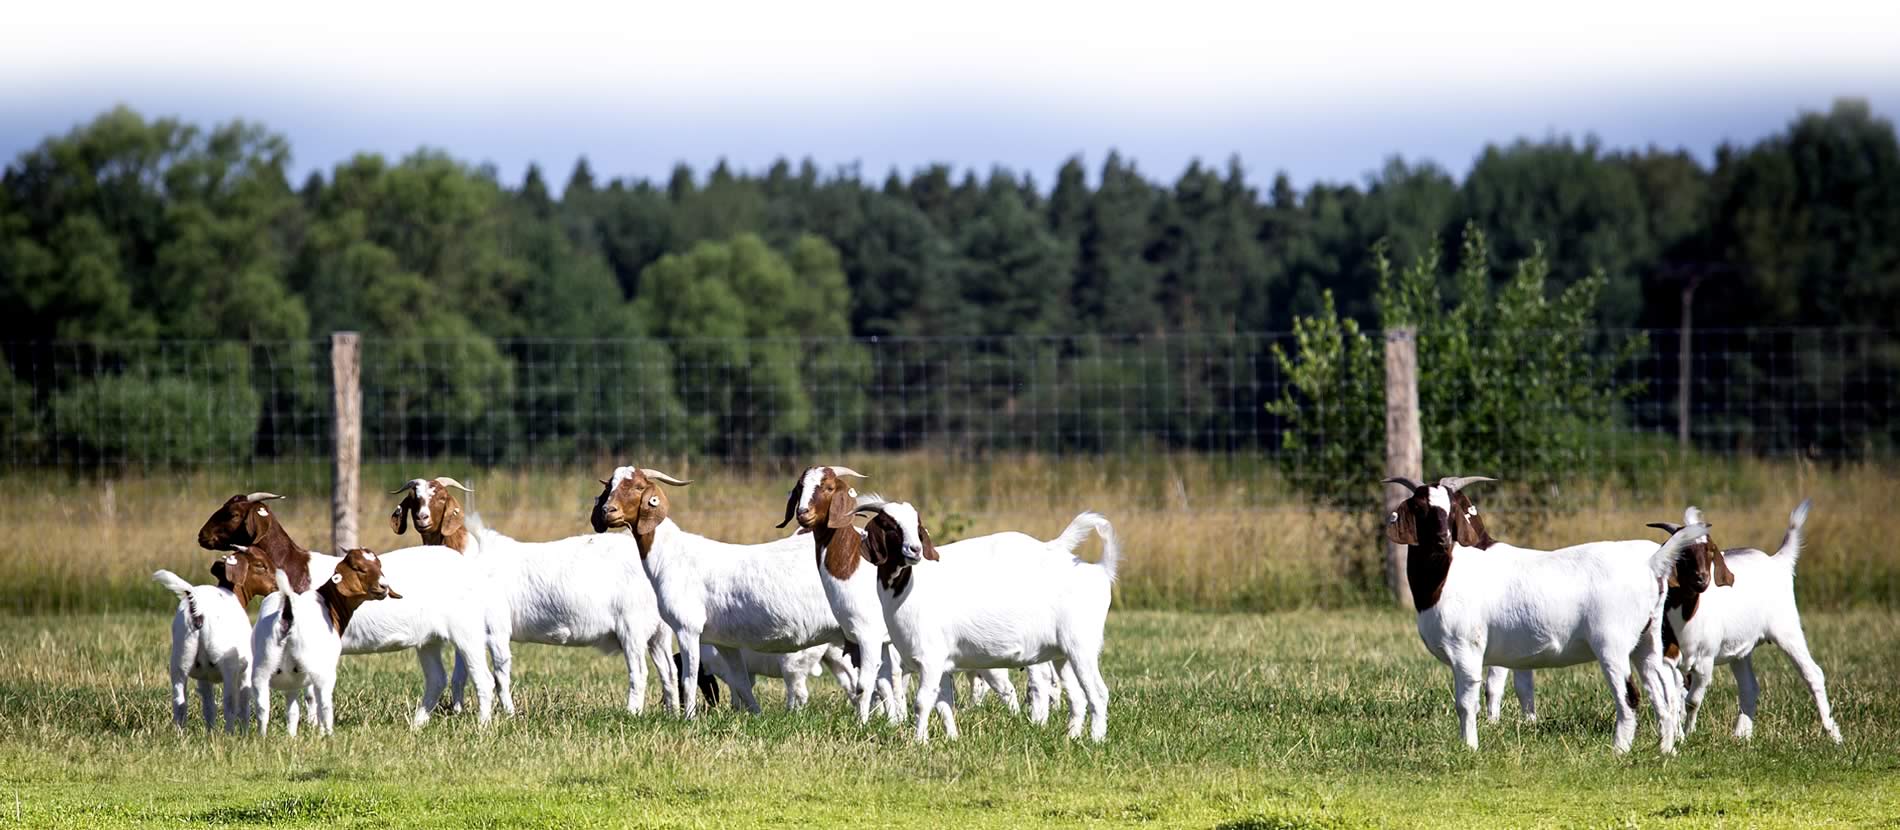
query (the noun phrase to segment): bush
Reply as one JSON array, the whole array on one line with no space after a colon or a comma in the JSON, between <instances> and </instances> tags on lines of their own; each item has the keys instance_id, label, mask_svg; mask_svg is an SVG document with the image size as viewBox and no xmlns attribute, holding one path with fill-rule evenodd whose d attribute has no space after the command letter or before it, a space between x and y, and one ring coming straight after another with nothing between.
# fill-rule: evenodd
<instances>
[{"instance_id":1,"label":"bush","mask_svg":"<svg viewBox=\"0 0 1900 830\"><path fill-rule=\"evenodd\" d=\"M203 465L211 462L248 460L252 453L260 401L249 385L247 372L238 372L229 381L203 382L170 376L150 377L111 375L81 383L54 396L49 407L55 432L65 447L87 462L104 463L123 461L146 465Z\"/></svg>"}]
</instances>

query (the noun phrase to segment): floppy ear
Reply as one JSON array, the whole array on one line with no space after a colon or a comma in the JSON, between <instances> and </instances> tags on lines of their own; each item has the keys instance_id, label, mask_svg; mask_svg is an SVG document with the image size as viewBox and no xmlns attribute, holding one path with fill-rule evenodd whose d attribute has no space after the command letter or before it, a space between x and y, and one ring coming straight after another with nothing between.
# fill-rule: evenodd
<instances>
[{"instance_id":1,"label":"floppy ear","mask_svg":"<svg viewBox=\"0 0 1900 830\"><path fill-rule=\"evenodd\" d=\"M865 559L874 565L882 565L888 559L888 547L886 529L875 520L866 528L865 539Z\"/></svg>"},{"instance_id":2,"label":"floppy ear","mask_svg":"<svg viewBox=\"0 0 1900 830\"><path fill-rule=\"evenodd\" d=\"M841 529L851 527L855 503L855 499L848 488L840 487L833 495L829 508L827 526L832 529Z\"/></svg>"},{"instance_id":3,"label":"floppy ear","mask_svg":"<svg viewBox=\"0 0 1900 830\"><path fill-rule=\"evenodd\" d=\"M454 506L448 510L440 530L442 536L451 536L461 532L464 527L464 520L462 507Z\"/></svg>"},{"instance_id":4,"label":"floppy ear","mask_svg":"<svg viewBox=\"0 0 1900 830\"><path fill-rule=\"evenodd\" d=\"M927 530L920 523L919 528L919 533L923 549L923 555L925 559L936 561L941 561Z\"/></svg>"},{"instance_id":5,"label":"floppy ear","mask_svg":"<svg viewBox=\"0 0 1900 830\"><path fill-rule=\"evenodd\" d=\"M391 588L386 585L384 585L386 592L386 598L391 599L402 599L403 597L400 593Z\"/></svg>"},{"instance_id":6,"label":"floppy ear","mask_svg":"<svg viewBox=\"0 0 1900 830\"><path fill-rule=\"evenodd\" d=\"M390 517L390 524L393 532L397 535L403 535L407 530L409 522L409 516L406 499L404 503L399 503L395 510Z\"/></svg>"},{"instance_id":7,"label":"floppy ear","mask_svg":"<svg viewBox=\"0 0 1900 830\"><path fill-rule=\"evenodd\" d=\"M1385 534L1388 540L1395 544L1406 545L1414 545L1418 544L1414 517L1411 510L1407 509L1406 505L1401 504L1398 509L1388 515L1385 528Z\"/></svg>"},{"instance_id":8,"label":"floppy ear","mask_svg":"<svg viewBox=\"0 0 1900 830\"><path fill-rule=\"evenodd\" d=\"M1725 587L1734 585L1735 579L1734 575L1727 565L1721 551L1717 548L1712 555L1714 581L1716 585Z\"/></svg>"},{"instance_id":9,"label":"floppy ear","mask_svg":"<svg viewBox=\"0 0 1900 830\"><path fill-rule=\"evenodd\" d=\"M1465 502L1456 506L1456 514L1452 517L1455 536L1458 544L1469 547L1474 547L1480 544L1481 540L1474 525L1465 510L1469 503Z\"/></svg>"},{"instance_id":10,"label":"floppy ear","mask_svg":"<svg viewBox=\"0 0 1900 830\"><path fill-rule=\"evenodd\" d=\"M1666 584L1668 588L1676 588L1681 587L1677 574L1677 568L1671 567L1668 573Z\"/></svg>"},{"instance_id":11,"label":"floppy ear","mask_svg":"<svg viewBox=\"0 0 1900 830\"><path fill-rule=\"evenodd\" d=\"M657 487L650 487L638 506L637 520L635 524L635 532L639 534L651 534L666 517L667 502ZM649 506L645 498L660 498L658 505Z\"/></svg>"},{"instance_id":12,"label":"floppy ear","mask_svg":"<svg viewBox=\"0 0 1900 830\"><path fill-rule=\"evenodd\" d=\"M782 528L793 521L797 506L797 499L799 495L799 489L795 489L788 496L783 520L775 527Z\"/></svg>"},{"instance_id":13,"label":"floppy ear","mask_svg":"<svg viewBox=\"0 0 1900 830\"><path fill-rule=\"evenodd\" d=\"M254 502L247 507L244 522L245 529L253 541L262 538L269 526L271 517L266 506L260 502Z\"/></svg>"}]
</instances>

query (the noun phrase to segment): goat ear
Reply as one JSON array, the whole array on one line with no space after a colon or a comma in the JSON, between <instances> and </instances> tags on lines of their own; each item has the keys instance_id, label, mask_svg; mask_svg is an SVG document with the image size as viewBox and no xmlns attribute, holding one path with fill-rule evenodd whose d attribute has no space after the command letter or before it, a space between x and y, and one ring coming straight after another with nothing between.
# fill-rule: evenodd
<instances>
[{"instance_id":1,"label":"goat ear","mask_svg":"<svg viewBox=\"0 0 1900 830\"><path fill-rule=\"evenodd\" d=\"M925 559L936 561L940 561L940 558L932 540L927 530L920 523L919 528L919 533L923 549L923 555Z\"/></svg>"},{"instance_id":2,"label":"goat ear","mask_svg":"<svg viewBox=\"0 0 1900 830\"><path fill-rule=\"evenodd\" d=\"M267 508L261 501L253 501L247 506L243 524L252 541L260 539L268 529L270 516Z\"/></svg>"},{"instance_id":3,"label":"goat ear","mask_svg":"<svg viewBox=\"0 0 1900 830\"><path fill-rule=\"evenodd\" d=\"M1714 581L1716 585L1726 587L1734 585L1735 577L1726 564L1723 553L1717 548L1712 555Z\"/></svg>"},{"instance_id":4,"label":"goat ear","mask_svg":"<svg viewBox=\"0 0 1900 830\"><path fill-rule=\"evenodd\" d=\"M458 505L448 509L440 530L442 536L452 536L462 531L464 527L464 520L463 511Z\"/></svg>"},{"instance_id":5,"label":"goat ear","mask_svg":"<svg viewBox=\"0 0 1900 830\"><path fill-rule=\"evenodd\" d=\"M829 508L827 526L832 529L841 529L851 527L854 513L855 497L848 488L840 487L833 495Z\"/></svg>"},{"instance_id":6,"label":"goat ear","mask_svg":"<svg viewBox=\"0 0 1900 830\"><path fill-rule=\"evenodd\" d=\"M1386 519L1385 534L1388 540L1394 544L1407 545L1417 545L1417 536L1414 517L1411 510L1407 509L1407 505L1401 504L1398 508L1390 513Z\"/></svg>"},{"instance_id":7,"label":"goat ear","mask_svg":"<svg viewBox=\"0 0 1900 830\"><path fill-rule=\"evenodd\" d=\"M1457 543L1467 547L1474 547L1480 544L1482 540L1470 516L1460 508L1452 519Z\"/></svg>"},{"instance_id":8,"label":"goat ear","mask_svg":"<svg viewBox=\"0 0 1900 830\"><path fill-rule=\"evenodd\" d=\"M658 487L649 487L643 494L636 513L635 532L639 534L652 534L659 524L666 518L668 503ZM659 500L657 505L649 506L646 499L655 497Z\"/></svg>"},{"instance_id":9,"label":"goat ear","mask_svg":"<svg viewBox=\"0 0 1900 830\"><path fill-rule=\"evenodd\" d=\"M888 555L887 538L885 529L878 522L874 521L865 529L865 557L871 564L881 566L885 562Z\"/></svg>"},{"instance_id":10,"label":"goat ear","mask_svg":"<svg viewBox=\"0 0 1900 830\"><path fill-rule=\"evenodd\" d=\"M409 523L407 506L406 502L400 503L390 517L390 525L393 532L397 535L402 535L406 533Z\"/></svg>"},{"instance_id":11,"label":"goat ear","mask_svg":"<svg viewBox=\"0 0 1900 830\"><path fill-rule=\"evenodd\" d=\"M1669 571L1667 578L1666 585L1670 588L1676 588L1681 587L1677 574L1677 569L1672 567Z\"/></svg>"}]
</instances>

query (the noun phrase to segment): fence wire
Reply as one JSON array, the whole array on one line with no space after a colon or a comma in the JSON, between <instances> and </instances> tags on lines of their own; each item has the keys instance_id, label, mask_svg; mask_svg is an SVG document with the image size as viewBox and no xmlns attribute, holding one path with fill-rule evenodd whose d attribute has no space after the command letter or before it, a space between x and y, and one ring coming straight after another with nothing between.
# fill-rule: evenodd
<instances>
[{"instance_id":1,"label":"fence wire","mask_svg":"<svg viewBox=\"0 0 1900 830\"><path fill-rule=\"evenodd\" d=\"M1271 347L1294 348L1292 336L1272 333L1198 336L684 340L503 340L435 341L363 338L363 458L366 466L403 470L465 465L491 469L599 470L640 459L690 459L709 464L784 467L864 453L931 453L955 460L1017 455L1084 460L1185 453L1232 467L1271 467L1292 476L1327 468L1319 453L1375 458L1384 445L1381 390L1368 388L1300 399ZM0 387L0 456L7 475L169 476L209 497L267 482L273 487L325 493L331 478L332 396L328 342L7 343ZM1784 456L1845 460L1892 457L1900 431L1894 418L1900 339L1888 331L1825 329L1697 329L1690 340L1688 436L1694 450L1717 457ZM1599 470L1640 463L1676 450L1681 332L1617 330L1582 333L1600 354L1639 345L1612 373L1623 392L1610 410L1556 420L1579 432L1561 456L1518 457L1507 444L1513 424L1478 425L1457 433L1487 447L1431 447L1432 424L1458 414L1427 411L1427 465L1480 458L1506 466L1574 463ZM1267 406L1289 396L1309 411L1351 407L1348 417L1317 420L1304 440L1289 440L1290 421ZM1505 389L1572 382L1568 377L1507 372L1484 383ZM1421 387L1439 382L1428 350L1421 359Z\"/></svg>"}]
</instances>

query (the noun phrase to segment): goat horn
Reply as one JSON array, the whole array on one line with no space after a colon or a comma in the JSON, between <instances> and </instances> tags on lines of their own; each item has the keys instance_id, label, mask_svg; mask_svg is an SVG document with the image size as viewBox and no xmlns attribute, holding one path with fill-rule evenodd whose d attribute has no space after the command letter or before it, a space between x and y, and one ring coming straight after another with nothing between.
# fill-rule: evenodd
<instances>
[{"instance_id":1,"label":"goat horn","mask_svg":"<svg viewBox=\"0 0 1900 830\"><path fill-rule=\"evenodd\" d=\"M606 479L597 479L598 482L604 486L610 485L612 483Z\"/></svg>"},{"instance_id":2,"label":"goat horn","mask_svg":"<svg viewBox=\"0 0 1900 830\"><path fill-rule=\"evenodd\" d=\"M831 468L836 475L858 478L867 478L870 476L858 472L847 467L839 466L834 466Z\"/></svg>"},{"instance_id":3,"label":"goat horn","mask_svg":"<svg viewBox=\"0 0 1900 830\"><path fill-rule=\"evenodd\" d=\"M659 471L648 468L642 468L641 472L649 478L665 484L677 486L683 486L691 484L691 480L681 480Z\"/></svg>"},{"instance_id":4,"label":"goat horn","mask_svg":"<svg viewBox=\"0 0 1900 830\"><path fill-rule=\"evenodd\" d=\"M411 492L413 488L413 480L409 482L407 482L398 489L390 491L391 495L401 494Z\"/></svg>"},{"instance_id":5,"label":"goat horn","mask_svg":"<svg viewBox=\"0 0 1900 830\"><path fill-rule=\"evenodd\" d=\"M1417 482L1407 477L1399 476L1387 478L1381 481L1385 484L1397 484L1413 490L1418 489L1421 485Z\"/></svg>"},{"instance_id":6,"label":"goat horn","mask_svg":"<svg viewBox=\"0 0 1900 830\"><path fill-rule=\"evenodd\" d=\"M434 481L440 485L454 487L465 492L473 493L472 489L450 477L443 476L435 478Z\"/></svg>"},{"instance_id":7,"label":"goat horn","mask_svg":"<svg viewBox=\"0 0 1900 830\"><path fill-rule=\"evenodd\" d=\"M1439 484L1452 492L1457 492L1470 484L1482 482L1494 482L1498 479L1482 476L1460 476L1458 477L1446 477L1441 479Z\"/></svg>"},{"instance_id":8,"label":"goat horn","mask_svg":"<svg viewBox=\"0 0 1900 830\"><path fill-rule=\"evenodd\" d=\"M257 502L285 498L285 496L262 491L250 493L246 497L246 501L254 503Z\"/></svg>"},{"instance_id":9,"label":"goat horn","mask_svg":"<svg viewBox=\"0 0 1900 830\"><path fill-rule=\"evenodd\" d=\"M1647 524L1648 527L1660 529L1672 535L1681 530L1683 526L1672 522L1653 522Z\"/></svg>"}]
</instances>

